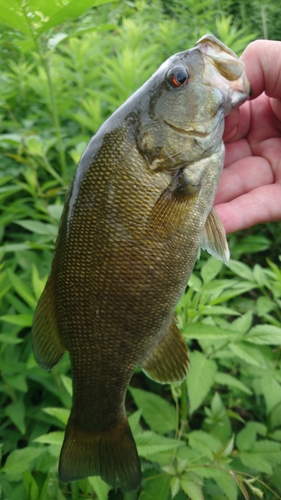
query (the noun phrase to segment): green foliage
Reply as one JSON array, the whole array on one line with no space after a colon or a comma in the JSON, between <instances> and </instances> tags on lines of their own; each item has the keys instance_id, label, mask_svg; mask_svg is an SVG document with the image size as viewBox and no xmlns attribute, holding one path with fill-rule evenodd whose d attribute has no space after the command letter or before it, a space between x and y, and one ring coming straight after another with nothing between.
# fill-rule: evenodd
<instances>
[{"instance_id":1,"label":"green foliage","mask_svg":"<svg viewBox=\"0 0 281 500\"><path fill-rule=\"evenodd\" d=\"M30 340L30 327L35 307L47 279L66 190L79 158L91 136L114 109L148 78L165 58L192 45L204 33L211 32L240 54L251 39L265 31L277 34L279 4L272 0L265 5L252 1L242 2L205 0L199 4L193 1L113 2L109 5L104 1L19 0L15 3L0 0L1 49L0 148L1 161L0 192L0 359L1 443L0 498L12 500L36 500L97 498L101 500L121 498L120 491L114 492L98 476L68 485L59 484L57 476L57 464L65 426L71 406L70 364L67 356L48 374L34 362ZM140 492L124 496L125 500L216 499L229 500L257 498L275 499L281 496L281 379L280 360L281 338L281 274L278 255L280 245L279 226L275 224L230 237L232 259L227 268L215 259L203 255L190 279L189 287L177 306L179 324L190 350L191 368L186 382L161 387L136 371L128 396L129 420L142 462L143 481ZM264 22L265 16L275 16L276 23Z\"/></svg>"}]
</instances>

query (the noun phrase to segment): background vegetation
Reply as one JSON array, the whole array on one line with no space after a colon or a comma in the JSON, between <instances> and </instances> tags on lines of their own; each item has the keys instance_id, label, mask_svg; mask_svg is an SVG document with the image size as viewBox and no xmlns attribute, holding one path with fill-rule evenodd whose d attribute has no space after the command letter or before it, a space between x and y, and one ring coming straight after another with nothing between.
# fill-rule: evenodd
<instances>
[{"instance_id":1,"label":"background vegetation","mask_svg":"<svg viewBox=\"0 0 281 500\"><path fill-rule=\"evenodd\" d=\"M0 370L0 431L2 462L0 473L1 500L123 499L122 491L115 492L96 477L66 485L58 483L57 463L65 425L71 404L71 375L67 355L49 374L37 366L31 353L30 328L34 310L49 271L62 206L67 188L81 154L91 136L108 116L153 73L161 62L173 53L192 46L200 36L208 32L213 33L239 54L250 40L263 37L281 39L281 7L279 1L191 0L120 1L107 4L107 0L15 0L11 2L0 0L1 37L0 106L0 261ZM126 495L124 500L186 500L228 500L260 498L269 499L281 498L281 317L280 224L271 224L229 237L232 259L228 267L203 254L190 280L189 287L178 306L180 325L190 349L192 366L187 381L180 385L162 386L152 382L140 370L134 375L127 399L130 422L142 461L143 481L140 492Z\"/></svg>"}]
</instances>

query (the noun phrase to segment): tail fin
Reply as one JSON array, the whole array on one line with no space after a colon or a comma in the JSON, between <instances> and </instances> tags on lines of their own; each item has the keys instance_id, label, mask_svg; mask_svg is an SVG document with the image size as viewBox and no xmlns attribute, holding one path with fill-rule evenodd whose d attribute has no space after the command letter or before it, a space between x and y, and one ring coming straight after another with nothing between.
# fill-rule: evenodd
<instances>
[{"instance_id":1,"label":"tail fin","mask_svg":"<svg viewBox=\"0 0 281 500\"><path fill-rule=\"evenodd\" d=\"M110 430L94 433L76 427L70 417L66 430L65 436L61 452L59 466L59 477L62 482L67 482L85 478L89 476L99 475L104 481L115 487L119 484L122 490L126 492L137 490L141 482L141 472L140 463L135 443L126 416L123 421Z\"/></svg>"}]
</instances>

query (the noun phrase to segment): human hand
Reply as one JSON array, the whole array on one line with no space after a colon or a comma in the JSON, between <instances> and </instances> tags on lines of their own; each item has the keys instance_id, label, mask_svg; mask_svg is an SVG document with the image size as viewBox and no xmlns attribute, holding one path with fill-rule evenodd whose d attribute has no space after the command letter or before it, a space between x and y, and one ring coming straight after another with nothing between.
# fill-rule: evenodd
<instances>
[{"instance_id":1,"label":"human hand","mask_svg":"<svg viewBox=\"0 0 281 500\"><path fill-rule=\"evenodd\" d=\"M245 50L241 58L246 65L246 73L250 82L252 91L251 99L243 104L240 108L234 109L226 119L224 138L226 149L225 163L215 203L216 209L228 233L249 227L259 223L273 221L281 219L281 42L260 40L251 43Z\"/></svg>"}]
</instances>

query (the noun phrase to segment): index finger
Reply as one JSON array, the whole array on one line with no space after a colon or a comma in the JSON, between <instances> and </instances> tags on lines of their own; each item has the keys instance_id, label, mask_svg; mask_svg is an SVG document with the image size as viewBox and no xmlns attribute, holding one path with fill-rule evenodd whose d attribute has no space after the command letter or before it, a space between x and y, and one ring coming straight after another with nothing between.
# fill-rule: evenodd
<instances>
[{"instance_id":1,"label":"index finger","mask_svg":"<svg viewBox=\"0 0 281 500\"><path fill-rule=\"evenodd\" d=\"M281 41L256 40L248 45L241 57L241 59L245 64L246 73L251 85L252 92L251 99L255 98L263 92L265 92L268 97L281 98Z\"/></svg>"}]
</instances>

